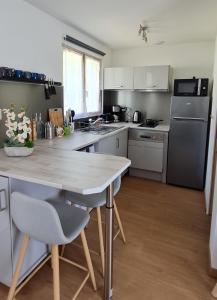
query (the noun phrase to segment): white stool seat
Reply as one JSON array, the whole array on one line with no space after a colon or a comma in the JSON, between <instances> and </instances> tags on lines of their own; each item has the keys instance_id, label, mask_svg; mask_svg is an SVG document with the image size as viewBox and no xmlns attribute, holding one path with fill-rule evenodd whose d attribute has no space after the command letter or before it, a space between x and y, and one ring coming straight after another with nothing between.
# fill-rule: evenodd
<instances>
[{"instance_id":1,"label":"white stool seat","mask_svg":"<svg viewBox=\"0 0 217 300\"><path fill-rule=\"evenodd\" d=\"M72 192L65 191L65 199L68 200L74 204L77 204L84 207L91 208L95 208L103 206L106 204L106 190L102 192L94 194L87 195L83 195ZM121 176L114 181L113 188L113 194L115 197L118 192L119 192L121 184Z\"/></svg>"}]
</instances>

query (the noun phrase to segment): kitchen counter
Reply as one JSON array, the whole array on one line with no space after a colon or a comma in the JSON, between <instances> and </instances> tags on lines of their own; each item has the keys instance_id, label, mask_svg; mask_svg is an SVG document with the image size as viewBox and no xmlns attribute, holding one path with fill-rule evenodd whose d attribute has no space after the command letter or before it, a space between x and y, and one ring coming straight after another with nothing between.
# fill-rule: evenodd
<instances>
[{"instance_id":1,"label":"kitchen counter","mask_svg":"<svg viewBox=\"0 0 217 300\"><path fill-rule=\"evenodd\" d=\"M69 136L67 136L60 138L56 138L52 140L39 140L35 142L36 146L41 146L41 147L57 149L67 150L71 151L72 150L78 150L80 149L96 143L105 138L109 136L115 135L124 130L127 130L128 128L132 128L144 130L157 131L168 132L169 130L169 125L159 125L154 128L144 127L138 127L139 124L135 124L130 122L128 123L124 122L120 122L118 123L104 124L104 126L109 126L116 127L119 129L112 132L103 135L87 132L82 132L78 130L77 130Z\"/></svg>"},{"instance_id":2,"label":"kitchen counter","mask_svg":"<svg viewBox=\"0 0 217 300\"><path fill-rule=\"evenodd\" d=\"M44 140L38 140L35 142L36 146L46 147L55 149L72 150L77 150L88 146L94 144L107 137L110 136L114 135L122 131L127 129L129 127L119 126L120 127L119 129L109 133L102 135L88 132L84 132L77 130L71 134L71 135L58 138L57 137L51 140L47 140L43 139ZM109 125L113 127L113 124Z\"/></svg>"},{"instance_id":3,"label":"kitchen counter","mask_svg":"<svg viewBox=\"0 0 217 300\"><path fill-rule=\"evenodd\" d=\"M147 130L156 131L169 132L170 127L168 126L170 125L162 124L161 124L153 128L151 127L140 127L138 126L142 123L139 124L130 122L120 122L116 123L112 123L105 126L123 127L128 128L133 128Z\"/></svg>"},{"instance_id":4,"label":"kitchen counter","mask_svg":"<svg viewBox=\"0 0 217 300\"><path fill-rule=\"evenodd\" d=\"M35 150L31 156L22 158L23 157L7 157L4 152L0 149L0 176L4 176L25 181L44 185L60 189L76 192L82 194L89 194L102 192L108 186L126 169L130 166L130 160L122 157L117 157L109 155L87 153L42 147L35 147Z\"/></svg>"}]
</instances>

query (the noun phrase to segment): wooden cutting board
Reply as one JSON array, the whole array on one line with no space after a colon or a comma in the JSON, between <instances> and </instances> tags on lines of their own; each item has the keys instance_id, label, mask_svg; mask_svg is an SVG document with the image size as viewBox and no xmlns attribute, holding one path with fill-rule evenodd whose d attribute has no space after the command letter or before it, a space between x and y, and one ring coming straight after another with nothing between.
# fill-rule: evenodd
<instances>
[{"instance_id":1,"label":"wooden cutting board","mask_svg":"<svg viewBox=\"0 0 217 300\"><path fill-rule=\"evenodd\" d=\"M49 109L49 119L51 123L52 121L52 125L53 124L58 127L58 126L63 127L64 123L63 114L63 109L61 108L51 108L53 109Z\"/></svg>"}]
</instances>

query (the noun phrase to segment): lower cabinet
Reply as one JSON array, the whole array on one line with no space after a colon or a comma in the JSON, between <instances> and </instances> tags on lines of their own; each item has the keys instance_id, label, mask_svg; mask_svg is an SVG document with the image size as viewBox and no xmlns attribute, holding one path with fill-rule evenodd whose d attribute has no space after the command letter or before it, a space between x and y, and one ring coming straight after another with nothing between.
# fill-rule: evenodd
<instances>
[{"instance_id":1,"label":"lower cabinet","mask_svg":"<svg viewBox=\"0 0 217 300\"><path fill-rule=\"evenodd\" d=\"M98 142L95 146L95 152L103 153L108 154L119 156L127 157L128 136L128 129L126 129L116 134L109 136L106 137Z\"/></svg>"},{"instance_id":2,"label":"lower cabinet","mask_svg":"<svg viewBox=\"0 0 217 300\"><path fill-rule=\"evenodd\" d=\"M10 224L9 201L9 179L6 177L0 176L0 282L5 283L3 284L9 285L10 282L12 277L13 272L12 261L12 251L11 228Z\"/></svg>"}]
</instances>

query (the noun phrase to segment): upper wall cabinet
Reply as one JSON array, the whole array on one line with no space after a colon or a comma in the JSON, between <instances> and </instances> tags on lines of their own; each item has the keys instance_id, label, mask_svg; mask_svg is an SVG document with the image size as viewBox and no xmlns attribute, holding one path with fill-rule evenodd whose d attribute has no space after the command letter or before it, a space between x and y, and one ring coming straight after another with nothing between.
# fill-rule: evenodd
<instances>
[{"instance_id":1,"label":"upper wall cabinet","mask_svg":"<svg viewBox=\"0 0 217 300\"><path fill-rule=\"evenodd\" d=\"M132 90L133 88L133 68L127 67L123 67L125 68L105 68L104 71L104 89L111 90Z\"/></svg>"},{"instance_id":2,"label":"upper wall cabinet","mask_svg":"<svg viewBox=\"0 0 217 300\"><path fill-rule=\"evenodd\" d=\"M169 87L169 66L145 66L143 67L135 67L134 70L134 89L138 90L155 91L168 91Z\"/></svg>"}]
</instances>

